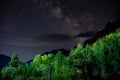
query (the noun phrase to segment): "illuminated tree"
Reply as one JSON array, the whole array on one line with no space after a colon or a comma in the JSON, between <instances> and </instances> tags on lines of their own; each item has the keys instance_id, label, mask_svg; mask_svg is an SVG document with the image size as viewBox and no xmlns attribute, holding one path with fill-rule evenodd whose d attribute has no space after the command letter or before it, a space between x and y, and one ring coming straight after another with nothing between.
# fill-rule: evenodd
<instances>
[{"instance_id":1,"label":"illuminated tree","mask_svg":"<svg viewBox=\"0 0 120 80\"><path fill-rule=\"evenodd\" d=\"M10 63L9 61L9 66L12 67L18 67L19 65L19 59L16 53L14 53L12 57Z\"/></svg>"},{"instance_id":2,"label":"illuminated tree","mask_svg":"<svg viewBox=\"0 0 120 80\"><path fill-rule=\"evenodd\" d=\"M64 56L62 52L60 51L58 51L58 52L54 58L53 61L52 65L53 63L52 76L52 80L71 80L71 71L70 66L68 60L68 58Z\"/></svg>"}]
</instances>

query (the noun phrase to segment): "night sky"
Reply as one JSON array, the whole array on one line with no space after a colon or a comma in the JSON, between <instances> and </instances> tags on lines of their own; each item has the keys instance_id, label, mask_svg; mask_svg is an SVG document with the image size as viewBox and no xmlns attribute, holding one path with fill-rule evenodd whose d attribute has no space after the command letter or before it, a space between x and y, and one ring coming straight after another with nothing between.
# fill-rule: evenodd
<instances>
[{"instance_id":1,"label":"night sky","mask_svg":"<svg viewBox=\"0 0 120 80\"><path fill-rule=\"evenodd\" d=\"M18 55L21 61L27 61L33 58L36 54L40 53L41 54L47 51L50 51L54 49L58 49L62 48L66 49L70 49L76 45L76 44L81 42L82 43L87 39L95 35L96 32L104 28L104 27L107 22L117 20L120 16L120 9L118 0L1 0L0 5L0 54L11 56L15 51ZM79 35L81 36L76 36Z\"/></svg>"}]
</instances>

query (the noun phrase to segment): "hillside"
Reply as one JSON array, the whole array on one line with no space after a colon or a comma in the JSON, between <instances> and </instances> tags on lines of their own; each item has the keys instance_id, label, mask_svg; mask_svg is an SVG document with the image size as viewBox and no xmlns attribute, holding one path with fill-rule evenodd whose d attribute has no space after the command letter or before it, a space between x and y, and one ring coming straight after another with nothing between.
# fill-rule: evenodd
<instances>
[{"instance_id":1,"label":"hillside","mask_svg":"<svg viewBox=\"0 0 120 80\"><path fill-rule=\"evenodd\" d=\"M0 70L7 65L8 65L9 60L10 62L10 57L0 54Z\"/></svg>"},{"instance_id":2,"label":"hillside","mask_svg":"<svg viewBox=\"0 0 120 80\"><path fill-rule=\"evenodd\" d=\"M93 44L96 40L97 42L98 37L99 38L105 37L104 36L116 31L119 27L120 29L120 19L119 19L114 22L108 22L104 28L102 30L98 31L96 35L94 35L96 36L92 38L87 40L84 42L84 46L87 44Z\"/></svg>"}]
</instances>

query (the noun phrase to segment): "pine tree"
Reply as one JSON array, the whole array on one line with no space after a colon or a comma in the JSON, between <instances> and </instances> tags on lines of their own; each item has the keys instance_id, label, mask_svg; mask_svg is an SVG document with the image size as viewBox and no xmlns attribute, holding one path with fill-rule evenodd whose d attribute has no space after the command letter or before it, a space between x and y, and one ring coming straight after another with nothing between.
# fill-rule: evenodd
<instances>
[{"instance_id":1,"label":"pine tree","mask_svg":"<svg viewBox=\"0 0 120 80\"><path fill-rule=\"evenodd\" d=\"M9 61L9 66L12 67L18 67L19 65L19 59L16 53L14 53L12 57L10 63Z\"/></svg>"}]
</instances>

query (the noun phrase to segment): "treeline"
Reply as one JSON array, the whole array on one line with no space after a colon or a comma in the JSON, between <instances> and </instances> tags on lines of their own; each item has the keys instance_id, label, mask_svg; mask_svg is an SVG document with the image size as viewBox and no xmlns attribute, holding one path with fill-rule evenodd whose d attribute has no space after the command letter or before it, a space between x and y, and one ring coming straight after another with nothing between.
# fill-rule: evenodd
<instances>
[{"instance_id":1,"label":"treeline","mask_svg":"<svg viewBox=\"0 0 120 80\"><path fill-rule=\"evenodd\" d=\"M59 51L54 55L51 53L43 55L37 54L39 55L36 55L33 61L29 64L21 63L19 60L18 56L15 54L12 56L11 60L8 65L9 66L4 67L0 72L0 76L1 80L119 80L120 78L120 29L119 29L114 33L112 33L103 37L103 38L98 39L96 42L91 45L87 44L84 48L82 44L78 44L76 48L73 48L70 52L68 56L64 56L62 52L63 51Z\"/></svg>"}]
</instances>

